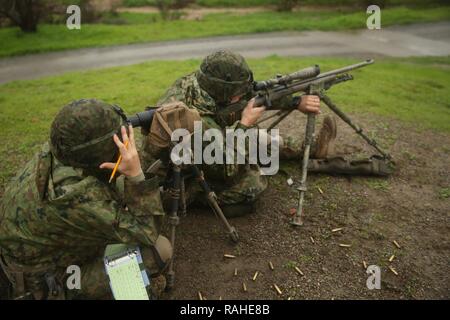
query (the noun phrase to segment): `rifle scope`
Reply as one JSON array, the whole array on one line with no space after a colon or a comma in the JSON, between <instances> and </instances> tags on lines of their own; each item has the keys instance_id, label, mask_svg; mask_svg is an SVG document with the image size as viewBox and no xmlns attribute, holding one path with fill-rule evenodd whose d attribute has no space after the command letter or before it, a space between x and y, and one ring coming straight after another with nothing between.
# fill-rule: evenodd
<instances>
[{"instance_id":1,"label":"rifle scope","mask_svg":"<svg viewBox=\"0 0 450 320\"><path fill-rule=\"evenodd\" d=\"M259 81L254 83L254 91L265 90L273 87L276 85L284 85L295 80L303 80L311 78L319 75L320 71L320 67L317 65L310 67L297 71L296 72L275 78L263 81Z\"/></svg>"}]
</instances>

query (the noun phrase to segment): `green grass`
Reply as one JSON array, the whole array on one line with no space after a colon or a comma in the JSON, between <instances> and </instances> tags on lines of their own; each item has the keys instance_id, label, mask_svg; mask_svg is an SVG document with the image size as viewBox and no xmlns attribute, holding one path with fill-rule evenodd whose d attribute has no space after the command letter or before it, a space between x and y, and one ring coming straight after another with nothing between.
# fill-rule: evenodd
<instances>
[{"instance_id":1,"label":"green grass","mask_svg":"<svg viewBox=\"0 0 450 320\"><path fill-rule=\"evenodd\" d=\"M198 68L200 60L150 62L137 65L73 73L36 80L11 82L0 86L0 100L3 143L0 147L2 158L0 166L0 192L6 181L20 168L48 137L50 124L57 111L65 104L73 100L83 98L97 98L107 102L119 104L129 113L140 111L146 106L154 104L175 79ZM442 58L389 59L377 61L375 64L354 72L355 80L337 86L329 90L330 97L346 112L369 113L381 115L411 123L419 129L432 129L450 133L450 92L447 87L450 82L450 57ZM274 56L262 59L250 59L249 63L255 73L256 79L268 78L278 73L286 73L318 63L323 71L357 62L357 60L340 58L282 58Z\"/></svg>"},{"instance_id":2,"label":"green grass","mask_svg":"<svg viewBox=\"0 0 450 320\"><path fill-rule=\"evenodd\" d=\"M388 192L387 191L390 189L389 182L385 180L371 179L369 179L365 181L366 185L367 185L373 189L376 190Z\"/></svg>"},{"instance_id":3,"label":"green grass","mask_svg":"<svg viewBox=\"0 0 450 320\"><path fill-rule=\"evenodd\" d=\"M283 265L286 268L293 269L297 266L297 262L292 260L288 261Z\"/></svg>"},{"instance_id":4,"label":"green grass","mask_svg":"<svg viewBox=\"0 0 450 320\"><path fill-rule=\"evenodd\" d=\"M279 0L195 0L195 4L207 7L250 7L259 6L276 5ZM320 5L324 6L333 5L353 5L367 6L368 0L300 0L300 6L305 5ZM425 1L421 0L382 0L375 3L383 3L386 5L426 5L444 3L444 0L429 0ZM124 0L122 5L130 7L149 6L154 6L157 2L154 0Z\"/></svg>"},{"instance_id":5,"label":"green grass","mask_svg":"<svg viewBox=\"0 0 450 320\"><path fill-rule=\"evenodd\" d=\"M182 39L224 35L278 31L293 30L336 30L366 28L366 17L365 11L351 12L325 11L310 12L283 13L277 12L262 12L245 15L219 14L206 15L203 20L197 21L178 20L174 21L162 21L156 14L142 14L134 13L120 14L116 19L120 20L121 25L103 24L82 24L81 30L69 30L63 25L40 25L37 34L25 34L16 28L0 28L0 57L31 53L90 47ZM396 8L382 10L382 26L417 22L445 20L450 19L450 6L445 7L422 9Z\"/></svg>"},{"instance_id":6,"label":"green grass","mask_svg":"<svg viewBox=\"0 0 450 320\"><path fill-rule=\"evenodd\" d=\"M439 190L439 194L440 198L445 199L450 198L450 188L443 188Z\"/></svg>"},{"instance_id":7,"label":"green grass","mask_svg":"<svg viewBox=\"0 0 450 320\"><path fill-rule=\"evenodd\" d=\"M276 5L280 0L196 0L196 4L208 7L248 7L259 6ZM299 7L306 5L313 6L352 6L367 7L369 2L366 0L299 0ZM429 0L425 1L421 0L381 0L372 2L375 4L384 4L385 6L394 5L426 5L444 3L444 0ZM146 4L143 5L150 5L156 1L153 0L128 0L135 3L141 2Z\"/></svg>"},{"instance_id":8,"label":"green grass","mask_svg":"<svg viewBox=\"0 0 450 320\"><path fill-rule=\"evenodd\" d=\"M195 4L208 7L249 7L270 5L276 4L277 0L196 0ZM154 6L156 5L156 0L124 0L122 5L129 7Z\"/></svg>"}]
</instances>

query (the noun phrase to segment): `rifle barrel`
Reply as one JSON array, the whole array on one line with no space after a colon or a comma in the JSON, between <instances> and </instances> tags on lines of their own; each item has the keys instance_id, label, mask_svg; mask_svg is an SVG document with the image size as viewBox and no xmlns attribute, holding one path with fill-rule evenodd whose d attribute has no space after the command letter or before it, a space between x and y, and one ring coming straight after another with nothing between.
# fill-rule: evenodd
<instances>
[{"instance_id":1,"label":"rifle barrel","mask_svg":"<svg viewBox=\"0 0 450 320\"><path fill-rule=\"evenodd\" d=\"M320 67L317 65L310 67L282 76L276 78L270 79L263 81L259 81L254 84L254 90L257 91L268 89L273 87L277 85L282 85L287 84L295 80L303 80L311 78L316 76L320 74Z\"/></svg>"},{"instance_id":2,"label":"rifle barrel","mask_svg":"<svg viewBox=\"0 0 450 320\"><path fill-rule=\"evenodd\" d=\"M355 69L357 69L371 64L375 61L372 59L366 59L368 60L359 63L348 66L341 68L333 70L323 73L320 74L319 77L325 77L329 75L345 73Z\"/></svg>"}]
</instances>

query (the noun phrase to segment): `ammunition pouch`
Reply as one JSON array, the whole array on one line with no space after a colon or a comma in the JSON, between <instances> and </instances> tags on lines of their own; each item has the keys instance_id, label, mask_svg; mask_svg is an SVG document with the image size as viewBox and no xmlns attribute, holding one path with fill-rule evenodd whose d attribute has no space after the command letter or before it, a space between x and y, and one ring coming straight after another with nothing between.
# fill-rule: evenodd
<instances>
[{"instance_id":1,"label":"ammunition pouch","mask_svg":"<svg viewBox=\"0 0 450 320\"><path fill-rule=\"evenodd\" d=\"M394 163L380 156L374 155L367 159L355 160L347 160L342 157L337 157L322 159L310 159L308 163L308 172L317 173L339 174L350 175L366 175L381 176L385 177L391 175L395 169Z\"/></svg>"},{"instance_id":2,"label":"ammunition pouch","mask_svg":"<svg viewBox=\"0 0 450 320\"><path fill-rule=\"evenodd\" d=\"M165 105L157 109L154 115L149 134L149 143L159 148L166 148L170 146L171 142L171 135L174 130L181 128L188 130L191 134L194 130L194 121L201 121L201 117L196 109L188 108L183 102L174 102Z\"/></svg>"}]
</instances>

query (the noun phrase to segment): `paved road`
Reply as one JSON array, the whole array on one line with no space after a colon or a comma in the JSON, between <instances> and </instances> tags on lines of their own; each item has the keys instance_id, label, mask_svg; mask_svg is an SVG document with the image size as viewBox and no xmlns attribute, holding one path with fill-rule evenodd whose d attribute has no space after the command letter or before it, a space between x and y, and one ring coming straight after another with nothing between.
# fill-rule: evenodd
<instances>
[{"instance_id":1,"label":"paved road","mask_svg":"<svg viewBox=\"0 0 450 320\"><path fill-rule=\"evenodd\" d=\"M274 54L282 56L352 56L364 58L382 56L402 57L413 56L429 56L450 55L450 21L444 22L391 27L378 30L364 30L344 32L324 32L318 31L269 33L238 36L231 36L153 43L73 50L0 59L0 83L4 83L14 80L31 79L73 71L134 64L151 60L198 58L204 56L215 49L226 48L237 51L248 57L262 57Z\"/></svg>"}]
</instances>

